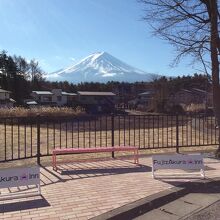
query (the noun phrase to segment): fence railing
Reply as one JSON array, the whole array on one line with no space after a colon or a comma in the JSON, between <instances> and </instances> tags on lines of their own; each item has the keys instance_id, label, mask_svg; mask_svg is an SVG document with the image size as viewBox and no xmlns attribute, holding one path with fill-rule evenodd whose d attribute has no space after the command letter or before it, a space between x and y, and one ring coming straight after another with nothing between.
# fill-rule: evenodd
<instances>
[{"instance_id":1,"label":"fence railing","mask_svg":"<svg viewBox=\"0 0 220 220\"><path fill-rule=\"evenodd\" d=\"M211 116L205 116L195 115L193 116L183 115L98 115L92 116L76 117L72 118L68 117L55 117L55 118L40 116L33 118L18 118L14 117L6 118L0 118L0 162L37 157L39 162L41 156L50 156L53 148L73 148L100 147L120 145L130 145L137 146L141 149L150 149L173 148L178 152L179 147L205 146L218 144L218 130L215 118Z\"/></svg>"}]
</instances>

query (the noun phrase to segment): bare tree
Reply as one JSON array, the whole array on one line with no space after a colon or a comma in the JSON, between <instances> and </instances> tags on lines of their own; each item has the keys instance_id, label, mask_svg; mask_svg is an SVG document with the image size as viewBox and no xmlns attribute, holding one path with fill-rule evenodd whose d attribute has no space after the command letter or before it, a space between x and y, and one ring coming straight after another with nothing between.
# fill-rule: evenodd
<instances>
[{"instance_id":1,"label":"bare tree","mask_svg":"<svg viewBox=\"0 0 220 220\"><path fill-rule=\"evenodd\" d=\"M20 56L18 56L15 55L14 54L13 59L16 64L18 75L22 76L26 79L28 80L29 78L29 72L30 66L26 60L26 59Z\"/></svg>"},{"instance_id":2,"label":"bare tree","mask_svg":"<svg viewBox=\"0 0 220 220\"><path fill-rule=\"evenodd\" d=\"M36 80L39 81L41 81L43 78L43 72L39 66L39 63L35 60L34 59L30 61L29 66L29 74L32 82Z\"/></svg>"},{"instance_id":3,"label":"bare tree","mask_svg":"<svg viewBox=\"0 0 220 220\"><path fill-rule=\"evenodd\" d=\"M194 61L200 61L204 67L206 72L210 69L212 77L213 99L213 106L218 125L220 127L220 95L219 72L220 39L218 30L220 22L219 0L137 0L144 5L145 11L144 20L147 21L153 30L154 34L168 41L173 45L174 45L177 51L177 56L174 61L177 62L184 56L191 55ZM220 138L219 141L219 147L218 151L220 151ZM220 135L220 129L219 130L219 137Z\"/></svg>"}]
</instances>

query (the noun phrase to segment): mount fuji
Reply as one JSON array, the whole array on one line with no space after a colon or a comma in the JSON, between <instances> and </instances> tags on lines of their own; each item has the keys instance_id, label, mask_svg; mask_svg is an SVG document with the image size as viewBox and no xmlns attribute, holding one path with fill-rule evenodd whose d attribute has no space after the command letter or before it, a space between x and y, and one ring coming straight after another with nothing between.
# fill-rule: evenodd
<instances>
[{"instance_id":1,"label":"mount fuji","mask_svg":"<svg viewBox=\"0 0 220 220\"><path fill-rule=\"evenodd\" d=\"M133 67L123 62L111 55L106 52L98 52L90 55L80 61L76 64L67 68L51 73L46 76L48 80L53 81L66 81L74 83L89 82L100 82L104 83L109 81L128 82L151 81L155 78L156 74L148 73Z\"/></svg>"}]
</instances>

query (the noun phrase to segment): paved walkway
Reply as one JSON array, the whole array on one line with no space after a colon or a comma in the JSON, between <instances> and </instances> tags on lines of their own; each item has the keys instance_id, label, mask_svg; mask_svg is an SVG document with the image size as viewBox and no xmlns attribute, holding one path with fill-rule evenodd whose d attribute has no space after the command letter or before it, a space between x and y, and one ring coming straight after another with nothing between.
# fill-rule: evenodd
<instances>
[{"instance_id":1,"label":"paved walkway","mask_svg":"<svg viewBox=\"0 0 220 220\"><path fill-rule=\"evenodd\" d=\"M197 181L197 179L191 179L187 178L181 179L162 179L154 180L151 176L151 157L140 158L140 164L139 166L132 163L132 160L113 160L93 162L69 164L59 167L64 171L61 173L54 172L51 167L41 168L41 176L42 196L31 197L24 199L19 199L11 201L0 202L0 219L61 219L88 219L148 196L171 188L187 181ZM205 163L207 170L205 175L209 178L214 178L219 176L220 165L220 161L212 159L205 159ZM20 191L26 192L26 187L20 187ZM170 174L174 175L180 171L170 171ZM190 176L186 171L184 176ZM18 191L16 187L13 191Z\"/></svg>"},{"instance_id":2,"label":"paved walkway","mask_svg":"<svg viewBox=\"0 0 220 220\"><path fill-rule=\"evenodd\" d=\"M151 219L155 218L158 220L184 220L182 219L189 220L197 220L195 219L202 220L200 219L205 220L210 219L208 220L220 219L219 208L217 209L216 204L220 205L220 189L219 182L218 182L215 187L216 192L210 192L206 188L206 190L202 189L197 192L193 192L179 198L156 209L154 209L142 215L135 218L134 220L153 220ZM206 210L211 207L210 206L216 207L214 211ZM212 215L209 213L213 212Z\"/></svg>"}]
</instances>

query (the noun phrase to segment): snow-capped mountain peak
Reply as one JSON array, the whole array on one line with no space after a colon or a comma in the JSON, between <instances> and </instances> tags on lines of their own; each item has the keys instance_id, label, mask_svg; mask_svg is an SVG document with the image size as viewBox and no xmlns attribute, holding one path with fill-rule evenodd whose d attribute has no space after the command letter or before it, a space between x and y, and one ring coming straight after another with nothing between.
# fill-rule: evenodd
<instances>
[{"instance_id":1,"label":"snow-capped mountain peak","mask_svg":"<svg viewBox=\"0 0 220 220\"><path fill-rule=\"evenodd\" d=\"M50 74L48 78L51 80L55 79L60 81L65 80L75 83L86 82L84 81L91 82L89 81L97 82L118 81L122 82L122 81L126 82L145 81L150 81L154 74L150 74L133 67L118 59L106 52L96 52L86 57L76 64L62 70Z\"/></svg>"}]
</instances>

